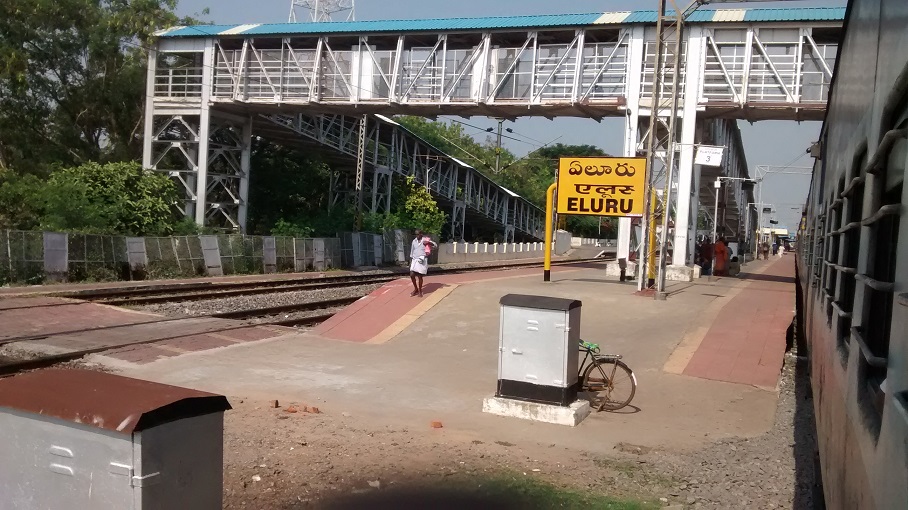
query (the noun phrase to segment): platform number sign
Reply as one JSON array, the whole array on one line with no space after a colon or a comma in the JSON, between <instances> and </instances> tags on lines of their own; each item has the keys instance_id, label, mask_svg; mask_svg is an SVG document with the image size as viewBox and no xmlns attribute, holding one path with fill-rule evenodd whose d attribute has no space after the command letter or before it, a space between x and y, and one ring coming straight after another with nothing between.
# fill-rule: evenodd
<instances>
[{"instance_id":1,"label":"platform number sign","mask_svg":"<svg viewBox=\"0 0 908 510\"><path fill-rule=\"evenodd\" d=\"M645 158L633 158L569 157L560 159L557 183L557 193L556 210L558 214L642 217L644 212L644 197L647 171Z\"/></svg>"},{"instance_id":2,"label":"platform number sign","mask_svg":"<svg viewBox=\"0 0 908 510\"><path fill-rule=\"evenodd\" d=\"M695 164L709 166L721 166L724 149L724 147L718 146L713 146L701 145L698 146L695 158Z\"/></svg>"}]
</instances>

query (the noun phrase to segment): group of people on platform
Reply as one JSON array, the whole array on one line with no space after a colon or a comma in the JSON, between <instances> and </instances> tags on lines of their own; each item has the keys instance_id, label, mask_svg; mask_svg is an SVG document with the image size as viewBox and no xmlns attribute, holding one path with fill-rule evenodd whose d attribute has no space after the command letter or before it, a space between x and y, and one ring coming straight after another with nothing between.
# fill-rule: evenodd
<instances>
[{"instance_id":1,"label":"group of people on platform","mask_svg":"<svg viewBox=\"0 0 908 510\"><path fill-rule=\"evenodd\" d=\"M695 254L696 258L696 264L700 266L702 275L725 276L737 276L740 272L740 262L738 257L733 253L724 237L719 237L714 244L706 237L702 237L697 241ZM759 245L759 251L757 258L761 253L764 260L768 260L770 253L781 258L784 253L791 250L791 244L786 240L777 240L772 243L764 242Z\"/></svg>"},{"instance_id":2,"label":"group of people on platform","mask_svg":"<svg viewBox=\"0 0 908 510\"><path fill-rule=\"evenodd\" d=\"M701 268L701 275L726 276L737 276L740 272L740 262L738 257L734 255L724 237L719 237L714 244L707 238L702 238L697 242L695 252L696 262Z\"/></svg>"},{"instance_id":3,"label":"group of people on platform","mask_svg":"<svg viewBox=\"0 0 908 510\"><path fill-rule=\"evenodd\" d=\"M761 246L761 250L764 260L768 260L769 255L771 250L772 256L777 256L781 258L785 252L791 251L791 246L789 240L776 240L771 245L767 242L764 241Z\"/></svg>"}]
</instances>

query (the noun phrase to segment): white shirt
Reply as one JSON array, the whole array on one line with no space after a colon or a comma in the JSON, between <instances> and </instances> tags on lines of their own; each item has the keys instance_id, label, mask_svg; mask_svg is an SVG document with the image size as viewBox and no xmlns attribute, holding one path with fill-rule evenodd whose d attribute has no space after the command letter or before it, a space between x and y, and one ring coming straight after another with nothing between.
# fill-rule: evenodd
<instances>
[{"instance_id":1,"label":"white shirt","mask_svg":"<svg viewBox=\"0 0 908 510\"><path fill-rule=\"evenodd\" d=\"M425 249L421 239L414 239L411 244L411 250L410 257L412 260L416 260L422 257L425 257Z\"/></svg>"}]
</instances>

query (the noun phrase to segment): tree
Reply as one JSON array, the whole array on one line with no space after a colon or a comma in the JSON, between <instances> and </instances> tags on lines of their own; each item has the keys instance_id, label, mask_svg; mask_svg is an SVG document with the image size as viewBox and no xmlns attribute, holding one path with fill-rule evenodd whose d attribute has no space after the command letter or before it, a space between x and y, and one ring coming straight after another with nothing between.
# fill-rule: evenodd
<instances>
[{"instance_id":1,"label":"tree","mask_svg":"<svg viewBox=\"0 0 908 510\"><path fill-rule=\"evenodd\" d=\"M4 171L0 170L0 230L10 229L19 230L28 230L36 228L40 225L42 208L41 204L44 181L33 175L21 175L9 170Z\"/></svg>"},{"instance_id":2,"label":"tree","mask_svg":"<svg viewBox=\"0 0 908 510\"><path fill-rule=\"evenodd\" d=\"M447 220L447 215L439 209L437 203L431 196L428 190L418 185L412 177L408 177L404 183L405 194L403 209L401 213L401 227L419 229L435 235L440 235Z\"/></svg>"},{"instance_id":3,"label":"tree","mask_svg":"<svg viewBox=\"0 0 908 510\"><path fill-rule=\"evenodd\" d=\"M253 138L251 164L248 231L259 234L286 235L290 232L314 232L316 219L320 214L328 215L331 168L323 162L318 153L304 153L261 139Z\"/></svg>"},{"instance_id":4,"label":"tree","mask_svg":"<svg viewBox=\"0 0 908 510\"><path fill-rule=\"evenodd\" d=\"M111 163L107 164L90 163L54 172L40 193L42 200L39 206L41 213L40 227L46 230L69 231L140 236L151 235L169 235L180 221L175 213L179 202L176 188L173 183L165 174L144 171L138 163Z\"/></svg>"},{"instance_id":5,"label":"tree","mask_svg":"<svg viewBox=\"0 0 908 510\"><path fill-rule=\"evenodd\" d=\"M468 134L460 124L432 121L422 117L406 116L396 117L395 120L424 140L438 149L461 160L485 173L494 173L494 166L496 145L491 139L487 139L485 143L480 143ZM501 163L502 167L516 160L514 154L502 148Z\"/></svg>"},{"instance_id":6,"label":"tree","mask_svg":"<svg viewBox=\"0 0 908 510\"><path fill-rule=\"evenodd\" d=\"M10 167L23 172L48 174L54 165L75 166L91 161L120 161L137 158L141 150L140 134L145 96L146 47L152 42L155 30L182 22L173 14L178 0L3 0L0 4L0 168Z\"/></svg>"}]
</instances>

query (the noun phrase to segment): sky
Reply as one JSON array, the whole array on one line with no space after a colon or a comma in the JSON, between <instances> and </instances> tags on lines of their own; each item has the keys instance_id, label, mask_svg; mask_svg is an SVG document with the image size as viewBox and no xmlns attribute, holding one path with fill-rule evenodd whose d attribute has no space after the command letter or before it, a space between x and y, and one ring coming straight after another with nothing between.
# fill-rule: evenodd
<instances>
[{"instance_id":1,"label":"sky","mask_svg":"<svg viewBox=\"0 0 908 510\"><path fill-rule=\"evenodd\" d=\"M572 0L568 2L554 2L549 0L385 0L356 0L356 20L441 18L600 12L658 8L658 0ZM540 118L523 118L504 124L515 132L511 136L519 140L504 139L503 146L518 155L526 154L544 143L587 144L598 146L610 154L622 154L623 119L605 119L600 123L589 119L563 118L551 120ZM818 138L821 122L763 121L752 124L739 121L751 176L755 175L757 165L808 167L814 161L806 155L806 149ZM211 23L226 24L287 22L291 0L179 0L177 12L181 15L193 15ZM795 228L800 219L800 206L805 200L809 185L809 176L769 173L763 184L763 202L773 204L780 224ZM787 0L713 5L726 8L747 7L771 8L778 7L823 7L844 6L847 0ZM483 129L497 125L495 120L478 117L460 120L482 129L464 128L481 142L489 135ZM206 6L210 12L206 17L199 14Z\"/></svg>"}]
</instances>

